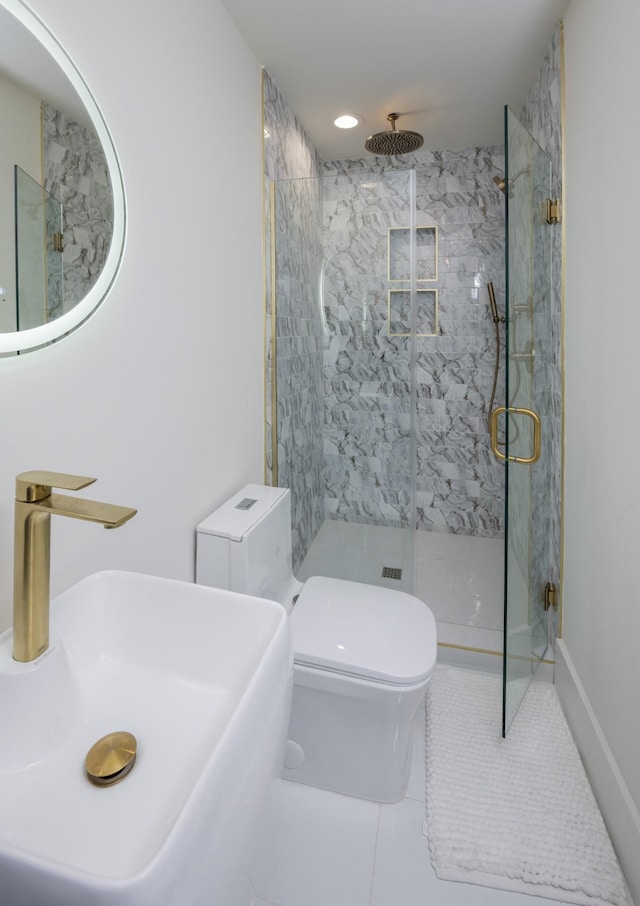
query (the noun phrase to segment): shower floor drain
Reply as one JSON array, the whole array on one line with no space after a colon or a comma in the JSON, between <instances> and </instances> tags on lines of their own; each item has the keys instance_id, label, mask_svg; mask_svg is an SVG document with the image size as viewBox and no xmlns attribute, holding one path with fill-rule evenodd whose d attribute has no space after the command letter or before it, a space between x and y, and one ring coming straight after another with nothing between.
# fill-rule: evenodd
<instances>
[{"instance_id":1,"label":"shower floor drain","mask_svg":"<svg viewBox=\"0 0 640 906\"><path fill-rule=\"evenodd\" d=\"M382 571L382 578L388 578L398 580L402 579L402 569L385 566Z\"/></svg>"}]
</instances>

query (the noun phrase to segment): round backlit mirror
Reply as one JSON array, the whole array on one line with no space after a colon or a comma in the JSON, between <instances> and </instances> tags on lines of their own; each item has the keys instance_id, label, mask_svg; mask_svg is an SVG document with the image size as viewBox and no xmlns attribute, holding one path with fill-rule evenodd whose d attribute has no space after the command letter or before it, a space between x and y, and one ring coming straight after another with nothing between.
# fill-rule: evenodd
<instances>
[{"instance_id":1,"label":"round backlit mirror","mask_svg":"<svg viewBox=\"0 0 640 906\"><path fill-rule=\"evenodd\" d=\"M89 88L71 59L43 22L20 0L0 0L0 103L3 137L0 149L0 315L0 356L30 350L50 343L78 328L105 299L120 266L125 238L125 194L119 163L109 131Z\"/></svg>"}]
</instances>

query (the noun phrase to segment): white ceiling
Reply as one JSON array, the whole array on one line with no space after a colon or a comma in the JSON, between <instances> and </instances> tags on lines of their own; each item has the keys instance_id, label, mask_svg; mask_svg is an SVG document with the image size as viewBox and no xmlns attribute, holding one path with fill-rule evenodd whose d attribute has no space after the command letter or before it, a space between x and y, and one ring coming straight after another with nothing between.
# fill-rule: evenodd
<instances>
[{"instance_id":1,"label":"white ceiling","mask_svg":"<svg viewBox=\"0 0 640 906\"><path fill-rule=\"evenodd\" d=\"M555 24L562 16L570 0L342 0L222 0L226 8L260 61L266 67L323 160L365 157L364 142L369 134L390 129L386 114L399 112L398 127L422 133L426 149L454 149L503 143L503 105L519 111L550 42ZM349 112L361 115L365 122L352 130L338 130L332 123L337 115Z\"/></svg>"}]
</instances>

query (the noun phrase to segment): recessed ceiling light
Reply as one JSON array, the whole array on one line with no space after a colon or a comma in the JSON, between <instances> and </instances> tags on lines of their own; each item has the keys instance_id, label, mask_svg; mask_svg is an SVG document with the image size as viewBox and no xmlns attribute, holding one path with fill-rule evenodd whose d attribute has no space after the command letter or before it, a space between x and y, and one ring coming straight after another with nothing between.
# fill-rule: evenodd
<instances>
[{"instance_id":1,"label":"recessed ceiling light","mask_svg":"<svg viewBox=\"0 0 640 906\"><path fill-rule=\"evenodd\" d=\"M348 129L353 128L360 124L363 120L360 116L353 114L348 114L337 117L334 121L335 126L342 129Z\"/></svg>"}]
</instances>

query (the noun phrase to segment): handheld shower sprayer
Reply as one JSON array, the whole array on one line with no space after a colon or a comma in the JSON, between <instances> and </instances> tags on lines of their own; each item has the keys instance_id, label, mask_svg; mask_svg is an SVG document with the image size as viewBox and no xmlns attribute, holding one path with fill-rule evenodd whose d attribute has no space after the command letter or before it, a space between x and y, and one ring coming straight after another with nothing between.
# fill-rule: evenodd
<instances>
[{"instance_id":1,"label":"handheld shower sprayer","mask_svg":"<svg viewBox=\"0 0 640 906\"><path fill-rule=\"evenodd\" d=\"M500 362L500 329L499 325L506 322L506 318L500 316L498 312L493 283L488 281L487 288L492 317L495 326L496 340L496 353L493 382L490 400L488 409L487 428L491 435L491 418L495 399Z\"/></svg>"},{"instance_id":2,"label":"handheld shower sprayer","mask_svg":"<svg viewBox=\"0 0 640 906\"><path fill-rule=\"evenodd\" d=\"M491 436L491 423L500 366L500 348L501 344L500 331L500 324L507 324L507 317L499 315L497 307L493 282L487 282L487 288L492 317L495 327L495 333L496 345L494 375L488 410L487 429ZM515 360L515 385L509 395L512 400L517 399L520 386L519 356L515 355L511 357ZM509 436L509 443L516 441L519 436L519 430L517 425ZM497 446L505 446L506 440L497 440ZM513 404L506 403L507 407Z\"/></svg>"},{"instance_id":3,"label":"handheld shower sprayer","mask_svg":"<svg viewBox=\"0 0 640 906\"><path fill-rule=\"evenodd\" d=\"M499 316L495 297L495 293L493 283L487 283L487 287L489 298L489 302L494 323L495 324L504 323L506 319Z\"/></svg>"},{"instance_id":4,"label":"handheld shower sprayer","mask_svg":"<svg viewBox=\"0 0 640 906\"><path fill-rule=\"evenodd\" d=\"M498 323L499 319L495 297L494 287L492 282L489 282L487 285L490 306L494 323Z\"/></svg>"}]
</instances>

